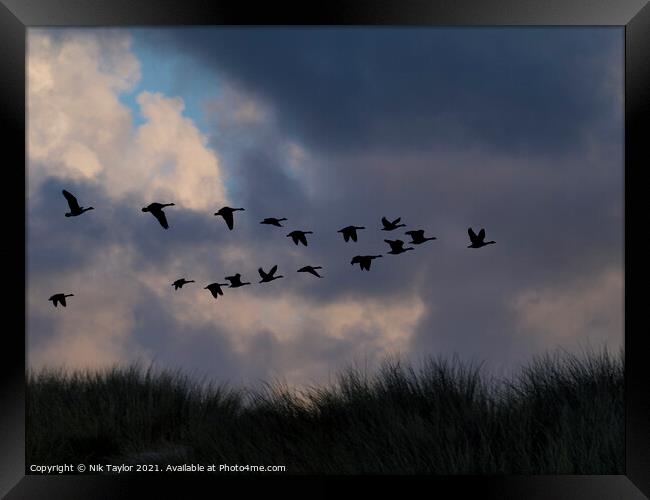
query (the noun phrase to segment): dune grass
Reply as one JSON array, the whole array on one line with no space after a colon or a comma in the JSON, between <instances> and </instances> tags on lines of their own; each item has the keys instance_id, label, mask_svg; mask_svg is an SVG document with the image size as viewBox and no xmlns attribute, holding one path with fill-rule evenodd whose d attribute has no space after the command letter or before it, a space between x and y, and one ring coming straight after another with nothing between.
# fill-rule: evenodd
<instances>
[{"instance_id":1,"label":"dune grass","mask_svg":"<svg viewBox=\"0 0 650 500\"><path fill-rule=\"evenodd\" d=\"M417 367L400 360L388 360L372 375L353 368L341 372L333 384L297 390L273 383L260 390L234 389L193 379L182 372L160 371L135 365L94 372L47 370L27 373L26 464L94 463L127 464L215 464L286 465L286 473L494 474L624 474L624 376L623 355L612 355L605 351L578 356L559 352L539 357L507 381L487 377L479 367L452 360L430 358Z\"/></svg>"}]
</instances>

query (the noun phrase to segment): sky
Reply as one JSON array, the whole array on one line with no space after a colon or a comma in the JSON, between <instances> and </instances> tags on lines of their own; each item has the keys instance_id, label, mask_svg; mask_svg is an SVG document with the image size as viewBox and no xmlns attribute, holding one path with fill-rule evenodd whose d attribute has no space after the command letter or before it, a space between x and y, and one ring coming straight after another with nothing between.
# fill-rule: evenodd
<instances>
[{"instance_id":1,"label":"sky","mask_svg":"<svg viewBox=\"0 0 650 500\"><path fill-rule=\"evenodd\" d=\"M623 28L570 28L208 27L204 28L28 29L27 306L28 366L33 367L98 368L137 361L190 372L224 382L253 385L275 379L298 385L327 382L348 365L372 368L388 356L403 356L416 363L428 356L458 356L497 372L511 371L538 355L560 348L578 353L587 347L620 350L623 345ZM438 238L401 255L389 255L385 238L409 240L403 230L421 229ZM253 285L226 291L217 301L202 287L238 272ZM169 231L140 209L153 201L176 204L166 209ZM81 205L96 208L78 217L67 217L63 188L76 195ZM469 250L468 227L484 228L495 245ZM233 232L213 213L224 205L246 209L236 213ZM383 253L368 273L350 264L352 256ZM276 265L284 278L260 286L257 268ZM285 236L294 229L313 230L308 247L297 247ZM344 242L337 230L348 225L364 226L357 243ZM389 233L381 231L381 217L400 218L408 226ZM54 308L47 298L56 292L73 293L66 308ZM258 224L264 217L287 217L284 229ZM321 279L295 271L305 265L323 266ZM175 292L170 283L181 277L197 280Z\"/></svg>"}]
</instances>

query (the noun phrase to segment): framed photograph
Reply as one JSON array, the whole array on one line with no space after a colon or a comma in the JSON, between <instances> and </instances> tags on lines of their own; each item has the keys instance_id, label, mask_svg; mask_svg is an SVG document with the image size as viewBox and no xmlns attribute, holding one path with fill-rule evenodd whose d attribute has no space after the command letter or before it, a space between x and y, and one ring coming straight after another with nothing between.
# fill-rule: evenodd
<instances>
[{"instance_id":1,"label":"framed photograph","mask_svg":"<svg viewBox=\"0 0 650 500\"><path fill-rule=\"evenodd\" d=\"M6 181L6 305L0 405L0 494L9 498L114 498L141 486L147 495L204 486L297 483L301 489L354 479L401 492L410 483L460 497L516 498L641 499L650 496L650 402L647 334L632 320L642 307L630 285L645 282L644 262L630 253L639 215L650 120L650 8L645 0L589 1L334 2L320 7L165 1L0 0L0 96L5 126Z\"/></svg>"}]
</instances>

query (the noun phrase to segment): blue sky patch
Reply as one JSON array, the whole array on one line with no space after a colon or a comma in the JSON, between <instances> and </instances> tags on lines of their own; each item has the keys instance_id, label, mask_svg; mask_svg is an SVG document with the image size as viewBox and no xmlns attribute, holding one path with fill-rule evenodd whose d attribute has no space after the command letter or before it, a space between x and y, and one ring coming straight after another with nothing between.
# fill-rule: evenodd
<instances>
[{"instance_id":1,"label":"blue sky patch","mask_svg":"<svg viewBox=\"0 0 650 500\"><path fill-rule=\"evenodd\" d=\"M218 79L212 70L201 67L197 62L180 52L174 53L156 51L151 44L145 42L143 30L133 30L131 50L138 59L141 65L141 79L133 89L120 95L120 100L133 111L134 126L140 126L146 121L140 112L137 97L142 91L153 92L159 92L168 97L182 97L185 107L183 115L191 119L202 133L207 133L207 123L204 111L204 106L206 101L216 98L219 91Z\"/></svg>"}]
</instances>

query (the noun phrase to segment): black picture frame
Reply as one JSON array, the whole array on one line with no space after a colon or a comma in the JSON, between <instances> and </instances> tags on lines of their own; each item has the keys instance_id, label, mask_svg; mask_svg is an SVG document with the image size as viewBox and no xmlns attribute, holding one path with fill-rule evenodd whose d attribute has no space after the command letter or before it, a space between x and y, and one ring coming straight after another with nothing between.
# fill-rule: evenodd
<instances>
[{"instance_id":1,"label":"black picture frame","mask_svg":"<svg viewBox=\"0 0 650 500\"><path fill-rule=\"evenodd\" d=\"M391 489L402 494L405 486L414 483L435 494L506 499L633 499L650 497L650 411L649 364L643 359L648 351L648 334L639 321L642 296L631 294L634 284L645 284L647 275L643 259L632 256L631 229L642 225L642 169L650 166L648 150L650 123L650 6L646 0L526 0L458 1L393 0L333 1L318 5L307 3L282 5L268 2L254 5L244 1L222 0L213 3L202 0L0 0L0 106L4 130L4 172L11 177L4 190L7 215L14 217L10 231L4 224L6 268L4 272L13 292L6 297L0 368L0 492L8 498L109 498L125 496L135 484L146 487L147 496L157 496L159 490L170 493L180 487L186 496L186 488L208 482L213 493L227 483L240 489L251 482L251 476L229 477L183 474L172 476L47 476L25 475L25 288L19 291L27 272L25 255L26 235L25 223L16 216L16 207L26 207L25 190L26 143L25 86L26 28L37 26L256 25L434 25L447 26L516 25L529 26L578 25L623 26L625 31L625 356L626 449L625 475L605 476L552 475L536 476L476 476L372 477L370 483L391 495ZM328 477L273 477L254 478L269 486L281 480L283 485L295 479L302 494L314 489L314 482L328 488Z\"/></svg>"}]
</instances>

